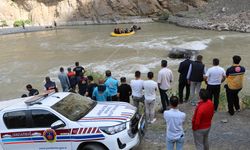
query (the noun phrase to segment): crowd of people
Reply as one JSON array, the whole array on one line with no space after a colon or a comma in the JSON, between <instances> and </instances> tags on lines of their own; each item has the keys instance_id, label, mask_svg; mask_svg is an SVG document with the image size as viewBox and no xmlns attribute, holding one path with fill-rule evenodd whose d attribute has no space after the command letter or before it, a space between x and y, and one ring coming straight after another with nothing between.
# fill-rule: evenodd
<instances>
[{"instance_id":1,"label":"crowd of people","mask_svg":"<svg viewBox=\"0 0 250 150\"><path fill-rule=\"evenodd\" d=\"M172 71L168 66L167 60L161 60L161 67L162 67L158 73L157 81L154 81L154 73L150 71L147 74L147 80L141 80L141 71L135 71L135 78L130 81L130 84L128 84L125 77L120 77L120 86L117 79L114 78L110 70L105 71L106 79L98 78L98 84L94 82L93 76L84 77L85 69L76 62L73 71L69 67L67 73L65 72L63 67L61 67L58 76L63 91L76 92L77 88L79 94L89 97L97 101L121 101L130 103L130 96L132 97L133 105L138 108L138 112L145 112L147 121L150 125L156 122L155 113L155 107L157 99L156 92L159 90L162 107L162 112L167 124L167 150L173 150L176 143L176 150L182 150L185 137L182 125L185 122L186 114L178 110L178 104L190 102L191 105L196 106L192 121L192 126L195 144L198 150L209 150L208 136L212 121L213 116L218 110L221 85L226 79L225 87L228 106L228 111L230 115L234 115L235 111L240 111L239 99L238 94L242 88L245 69L244 67L240 65L241 57L237 55L233 56L233 65L226 70L219 66L219 59L215 57L212 61L213 66L207 69L202 61L202 55L198 55L195 61L192 61L188 55L179 65L178 70L179 74L178 95L168 97L167 91L171 89L171 84L174 80ZM45 79L46 82L44 86L46 90L53 90L58 91L56 84L47 77ZM39 94L39 90L34 89L29 83L26 87L29 92L28 95L30 96ZM201 89L201 85L204 80L207 86L206 89ZM186 88L185 99L183 95L184 88Z\"/></svg>"}]
</instances>

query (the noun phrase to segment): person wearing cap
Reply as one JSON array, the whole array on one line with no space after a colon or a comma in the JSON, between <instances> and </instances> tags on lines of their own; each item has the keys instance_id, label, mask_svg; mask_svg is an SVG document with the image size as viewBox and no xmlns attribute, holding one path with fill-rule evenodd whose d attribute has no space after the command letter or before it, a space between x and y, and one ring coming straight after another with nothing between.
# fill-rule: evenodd
<instances>
[{"instance_id":1,"label":"person wearing cap","mask_svg":"<svg viewBox=\"0 0 250 150\"><path fill-rule=\"evenodd\" d=\"M130 95L132 94L132 90L130 85L126 83L126 79L125 77L121 77L120 80L121 84L118 88L118 92L117 94L119 101L121 101L125 102L130 103Z\"/></svg>"},{"instance_id":2,"label":"person wearing cap","mask_svg":"<svg viewBox=\"0 0 250 150\"><path fill-rule=\"evenodd\" d=\"M116 79L112 77L111 72L112 71L108 70L105 72L106 76L106 80L104 84L105 84L109 91L111 96L111 100L113 101L117 101L118 100L117 96L118 86L118 81Z\"/></svg>"},{"instance_id":3,"label":"person wearing cap","mask_svg":"<svg viewBox=\"0 0 250 150\"><path fill-rule=\"evenodd\" d=\"M186 79L188 73L189 67L192 62L192 60L190 60L190 55L186 55L185 60L181 62L178 69L179 75L179 86L178 84L179 99L180 103L183 103L183 92L184 88L186 88L185 99L184 103L185 102L187 102L189 98L190 92L190 84L188 84L187 77Z\"/></svg>"},{"instance_id":4,"label":"person wearing cap","mask_svg":"<svg viewBox=\"0 0 250 150\"><path fill-rule=\"evenodd\" d=\"M181 150L183 149L184 141L184 133L183 126L186 116L186 114L180 111L179 112L178 105L179 101L178 97L174 96L171 96L170 99L170 103L171 109L167 111L164 111L164 118L166 122L167 126L166 143L167 141L167 150L174 150L174 147L176 143L176 150Z\"/></svg>"}]
</instances>

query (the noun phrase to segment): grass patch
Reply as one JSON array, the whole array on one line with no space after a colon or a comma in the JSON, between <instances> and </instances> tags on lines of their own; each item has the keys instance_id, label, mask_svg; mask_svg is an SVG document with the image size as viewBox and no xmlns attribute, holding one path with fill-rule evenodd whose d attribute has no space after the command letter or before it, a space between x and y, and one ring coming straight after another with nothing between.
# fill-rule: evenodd
<instances>
[{"instance_id":1,"label":"grass patch","mask_svg":"<svg viewBox=\"0 0 250 150\"><path fill-rule=\"evenodd\" d=\"M244 108L250 108L250 96L248 95L244 95L242 99L242 104Z\"/></svg>"}]
</instances>

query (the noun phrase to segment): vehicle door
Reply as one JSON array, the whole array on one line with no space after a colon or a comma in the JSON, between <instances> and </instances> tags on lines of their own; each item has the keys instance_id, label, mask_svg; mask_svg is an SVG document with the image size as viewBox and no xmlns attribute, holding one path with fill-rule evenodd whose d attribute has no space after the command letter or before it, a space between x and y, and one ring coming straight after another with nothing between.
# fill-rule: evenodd
<instances>
[{"instance_id":1,"label":"vehicle door","mask_svg":"<svg viewBox=\"0 0 250 150\"><path fill-rule=\"evenodd\" d=\"M30 112L31 119L32 125L32 130L31 132L32 138L34 142L34 146L35 150L71 150L70 132L71 130L67 128L66 124L59 117L53 113L47 110L35 109L31 109ZM56 129L52 129L50 125L60 120L66 126L62 127Z\"/></svg>"},{"instance_id":2,"label":"vehicle door","mask_svg":"<svg viewBox=\"0 0 250 150\"><path fill-rule=\"evenodd\" d=\"M1 137L3 145L3 148L7 150L34 150L31 133L27 117L27 111L25 110L17 110L19 111L4 112L2 116L3 120L3 124L7 127L2 130L1 131Z\"/></svg>"}]
</instances>

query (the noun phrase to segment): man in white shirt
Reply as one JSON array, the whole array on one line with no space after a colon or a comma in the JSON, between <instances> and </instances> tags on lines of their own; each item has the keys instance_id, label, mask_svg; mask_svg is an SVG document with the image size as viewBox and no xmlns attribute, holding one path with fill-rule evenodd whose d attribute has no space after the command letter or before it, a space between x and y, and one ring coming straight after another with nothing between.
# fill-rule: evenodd
<instances>
[{"instance_id":1,"label":"man in white shirt","mask_svg":"<svg viewBox=\"0 0 250 150\"><path fill-rule=\"evenodd\" d=\"M140 79L141 74L140 71L136 71L135 74L135 79L133 80L131 80L130 84L132 91L132 97L135 108L136 106L139 112L140 107L139 109L139 107L140 103L144 103L143 87L143 80Z\"/></svg>"},{"instance_id":2,"label":"man in white shirt","mask_svg":"<svg viewBox=\"0 0 250 150\"><path fill-rule=\"evenodd\" d=\"M156 120L155 115L155 111L154 107L156 102L156 91L158 87L156 82L152 80L154 75L153 72L148 72L148 75L147 73L148 80L144 81L143 85L145 98L145 105L146 119L148 119L148 123L154 123Z\"/></svg>"},{"instance_id":3,"label":"man in white shirt","mask_svg":"<svg viewBox=\"0 0 250 150\"><path fill-rule=\"evenodd\" d=\"M209 68L206 73L205 77L204 77L207 84L207 89L209 93L209 98L214 101L214 109L216 112L219 104L220 87L221 83L225 80L226 76L225 70L221 67L219 65L219 59L215 58L213 60L213 67Z\"/></svg>"},{"instance_id":4,"label":"man in white shirt","mask_svg":"<svg viewBox=\"0 0 250 150\"><path fill-rule=\"evenodd\" d=\"M185 120L186 114L178 110L177 105L178 107L178 97L174 96L173 95L170 99L170 101L171 109L167 111L164 112L164 118L167 124L167 134L166 138L167 144L167 150L174 150L174 146L176 143L176 150L181 150L183 149L184 141L184 135L183 124Z\"/></svg>"},{"instance_id":5,"label":"man in white shirt","mask_svg":"<svg viewBox=\"0 0 250 150\"><path fill-rule=\"evenodd\" d=\"M166 60L162 60L161 63L161 67L163 68L159 71L158 76L158 80L157 80L160 93L161 101L163 109L162 111L163 113L166 109L166 103L169 107L169 102L167 94L166 95L167 90L171 88L171 82L173 82L173 75L171 70L167 68L167 62Z\"/></svg>"}]
</instances>

